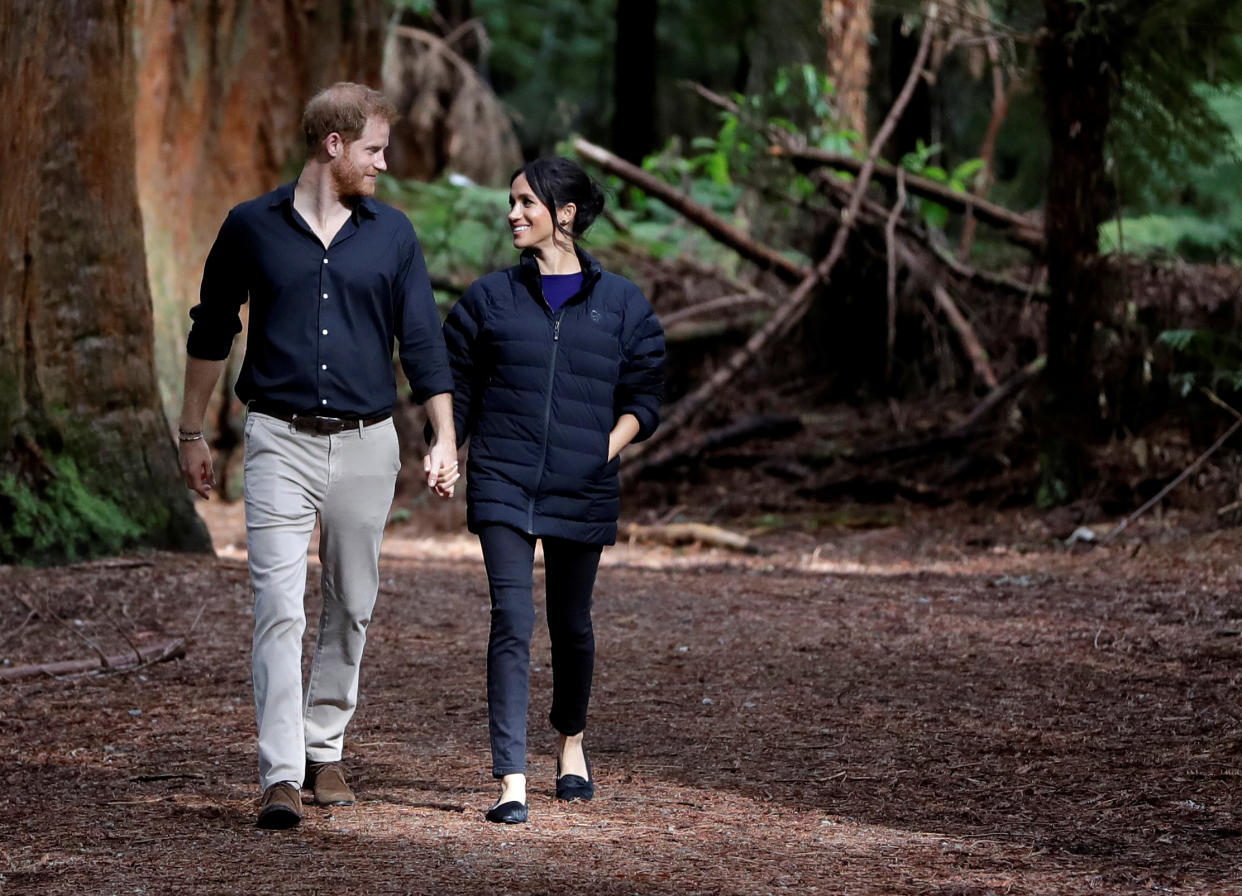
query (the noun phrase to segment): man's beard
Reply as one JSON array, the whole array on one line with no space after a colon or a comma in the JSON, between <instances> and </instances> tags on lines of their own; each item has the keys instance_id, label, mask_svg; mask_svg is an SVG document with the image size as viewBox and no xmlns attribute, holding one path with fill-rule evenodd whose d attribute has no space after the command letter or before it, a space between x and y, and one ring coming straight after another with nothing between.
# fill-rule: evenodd
<instances>
[{"instance_id":1,"label":"man's beard","mask_svg":"<svg viewBox=\"0 0 1242 896\"><path fill-rule=\"evenodd\" d=\"M374 191L374 182L367 179L361 171L351 164L347 157L343 155L332 160L329 167L330 174L333 187L341 198L352 198L370 196Z\"/></svg>"}]
</instances>

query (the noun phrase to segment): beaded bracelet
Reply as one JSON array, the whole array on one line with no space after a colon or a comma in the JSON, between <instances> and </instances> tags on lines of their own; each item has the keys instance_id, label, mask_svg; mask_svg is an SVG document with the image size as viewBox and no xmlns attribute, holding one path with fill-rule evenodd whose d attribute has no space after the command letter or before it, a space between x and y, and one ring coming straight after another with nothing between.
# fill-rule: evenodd
<instances>
[{"instance_id":1,"label":"beaded bracelet","mask_svg":"<svg viewBox=\"0 0 1242 896\"><path fill-rule=\"evenodd\" d=\"M201 431L188 432L183 430L178 432L178 441L183 443L201 440L205 437Z\"/></svg>"}]
</instances>

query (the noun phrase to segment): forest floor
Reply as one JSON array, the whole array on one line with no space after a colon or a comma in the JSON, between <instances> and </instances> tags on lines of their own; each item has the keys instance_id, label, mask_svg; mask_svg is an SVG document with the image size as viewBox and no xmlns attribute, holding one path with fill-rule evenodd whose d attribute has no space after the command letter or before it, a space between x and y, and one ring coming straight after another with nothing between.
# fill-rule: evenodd
<instances>
[{"instance_id":1,"label":"forest floor","mask_svg":"<svg viewBox=\"0 0 1242 896\"><path fill-rule=\"evenodd\" d=\"M255 745L248 663L251 613L238 507L207 506L219 557L143 554L55 569L0 568L0 671L186 638L184 657L131 670L0 681L0 893L679 894L1242 894L1242 529L1209 530L1200 517L1147 516L1109 546L1066 546L1035 513L903 507L897 525L769 531L754 554L626 544L607 551L596 595L597 677L588 736L599 795L588 804L553 801L547 637L538 629L533 653L529 825L497 827L482 817L495 795L487 752L483 662L488 617L483 566L470 537L422 532L414 519L394 526L386 543L380 600L370 632L360 708L347 736L346 759L361 801L353 808L309 808L299 829L274 832L256 830ZM314 620L320 593L312 566L307 611Z\"/></svg>"}]
</instances>

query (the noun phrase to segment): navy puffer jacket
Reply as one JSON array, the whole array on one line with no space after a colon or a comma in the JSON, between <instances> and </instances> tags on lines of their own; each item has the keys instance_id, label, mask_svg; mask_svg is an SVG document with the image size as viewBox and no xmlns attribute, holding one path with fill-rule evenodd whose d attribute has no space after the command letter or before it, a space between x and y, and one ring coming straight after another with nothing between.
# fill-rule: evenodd
<instances>
[{"instance_id":1,"label":"navy puffer jacket","mask_svg":"<svg viewBox=\"0 0 1242 896\"><path fill-rule=\"evenodd\" d=\"M444 333L455 381L454 408L458 439L470 438L467 485L468 527L474 533L484 524L501 523L536 536L549 536L593 544L615 543L619 510L619 458L607 462L608 436L619 416L630 412L641 427L635 441L649 437L657 427L663 383L664 333L650 305L633 282L602 270L598 262L578 248L584 276L582 289L554 314L544 299L536 258L528 251L519 265L484 276L472 284L446 319Z\"/></svg>"}]
</instances>

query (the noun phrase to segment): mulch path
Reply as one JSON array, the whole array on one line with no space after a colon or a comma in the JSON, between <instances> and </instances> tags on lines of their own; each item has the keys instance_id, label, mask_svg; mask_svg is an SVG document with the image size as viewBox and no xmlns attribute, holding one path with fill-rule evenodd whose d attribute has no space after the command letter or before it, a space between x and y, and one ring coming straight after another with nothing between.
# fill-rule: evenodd
<instances>
[{"instance_id":1,"label":"mulch path","mask_svg":"<svg viewBox=\"0 0 1242 896\"><path fill-rule=\"evenodd\" d=\"M1033 516L913 508L898 527L778 532L761 537L761 554L623 545L607 553L596 596L597 676L588 741L600 792L592 803L563 805L552 800L552 734L545 724L550 685L546 632L537 630L532 687L529 825L496 827L482 818L495 793L488 769L483 674L488 615L483 567L469 538L392 531L363 676L363 701L347 738L347 758L361 803L350 808L310 808L300 829L267 833L254 828L256 777L249 670L250 600L245 564L217 525L219 559L154 554L55 569L0 568L0 667L123 653L135 646L187 636L185 657L128 671L0 682L0 892L126 894L279 892L592 894L1049 894L1242 893L1242 531L1206 531L1169 519L1144 521L1113 546L1064 548ZM309 647L319 596L311 570Z\"/></svg>"}]
</instances>

